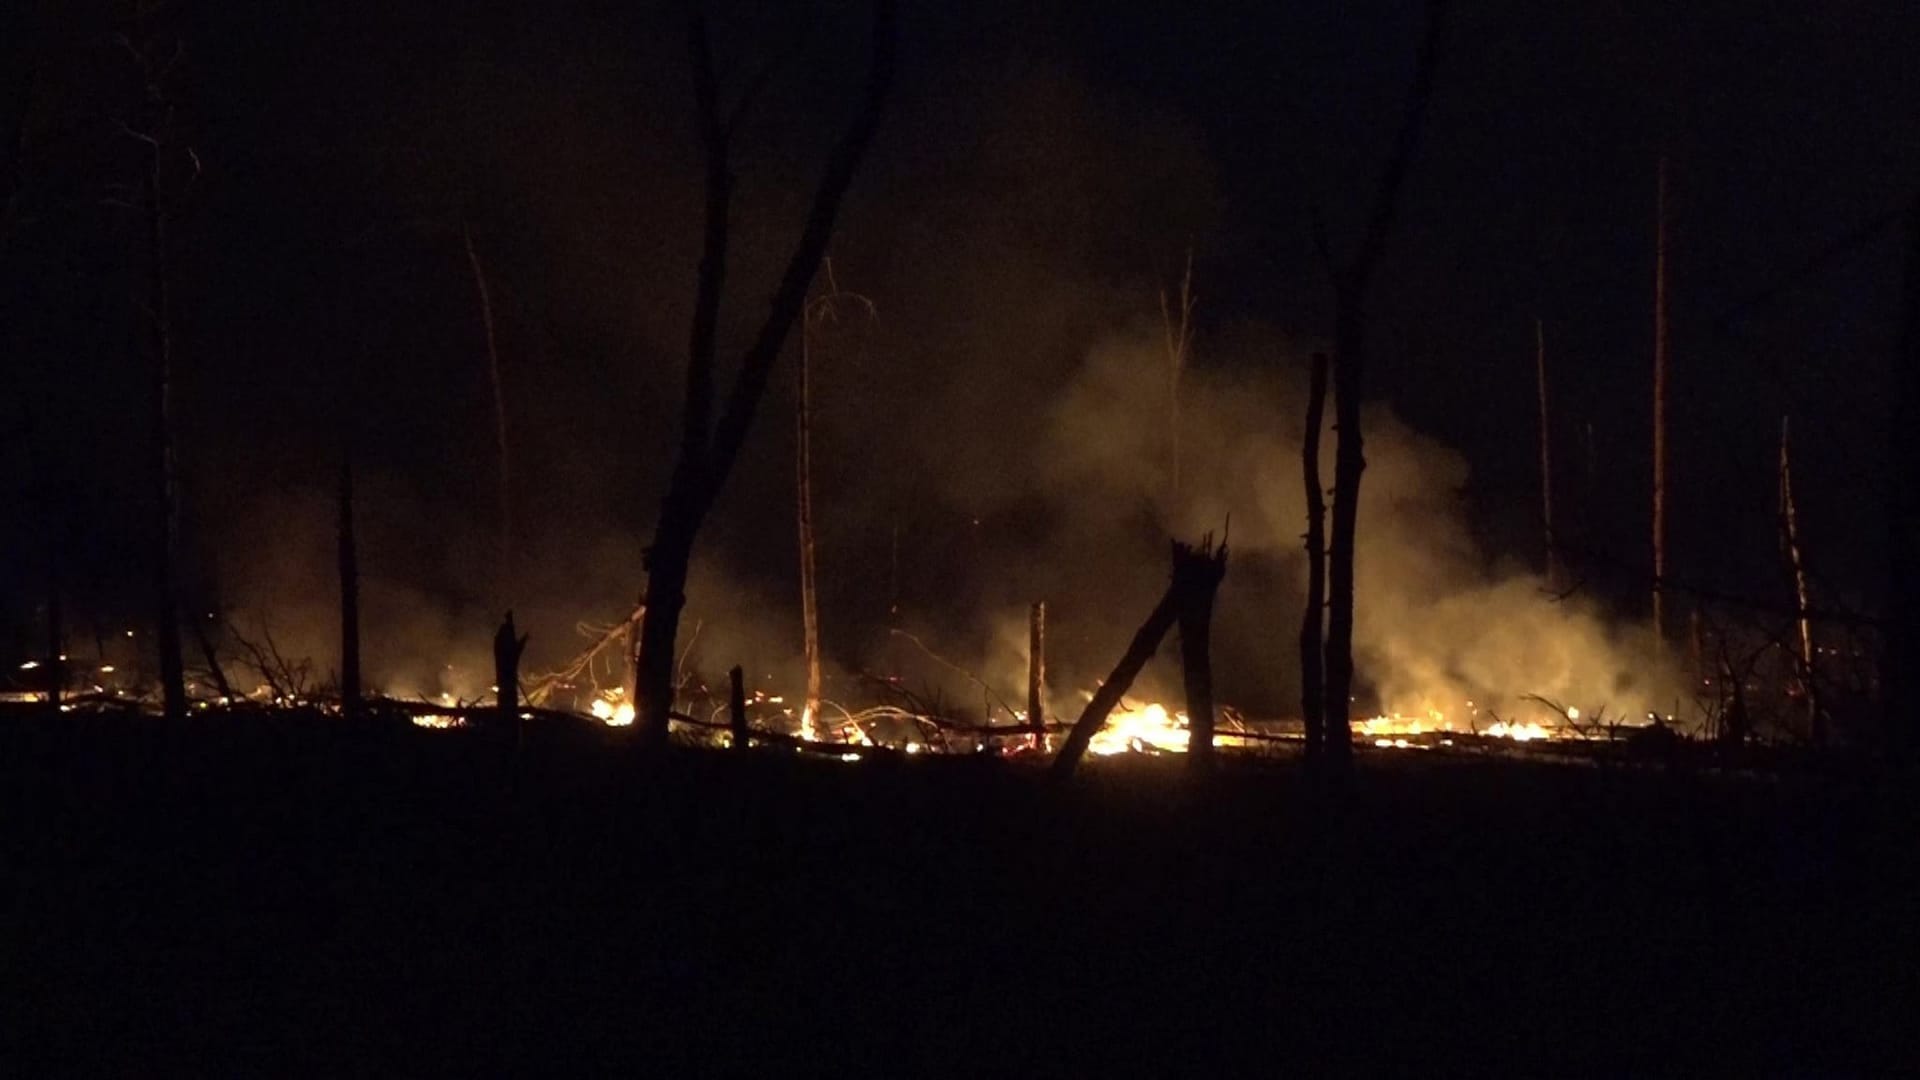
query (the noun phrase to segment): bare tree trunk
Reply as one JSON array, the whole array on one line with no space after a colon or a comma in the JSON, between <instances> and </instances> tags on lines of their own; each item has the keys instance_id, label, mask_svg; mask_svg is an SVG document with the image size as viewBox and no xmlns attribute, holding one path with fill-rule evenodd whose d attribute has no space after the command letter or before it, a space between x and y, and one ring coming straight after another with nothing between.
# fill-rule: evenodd
<instances>
[{"instance_id":1,"label":"bare tree trunk","mask_svg":"<svg viewBox=\"0 0 1920 1080\"><path fill-rule=\"evenodd\" d=\"M493 644L495 671L496 702L502 731L508 730L507 724L517 730L519 723L519 665L528 637L525 633L517 635L512 612L508 611L496 632Z\"/></svg>"},{"instance_id":2,"label":"bare tree trunk","mask_svg":"<svg viewBox=\"0 0 1920 1080\"><path fill-rule=\"evenodd\" d=\"M149 142L150 157L144 185L148 216L150 331L153 368L154 484L158 508L154 574L156 631L165 715L170 721L184 720L187 710L176 582L178 535L177 493L171 411L172 360L166 263L166 216L161 195L162 144L156 139Z\"/></svg>"},{"instance_id":3,"label":"bare tree trunk","mask_svg":"<svg viewBox=\"0 0 1920 1080\"><path fill-rule=\"evenodd\" d=\"M1326 613L1326 563L1325 510L1320 461L1320 449L1328 374L1328 359L1325 353L1314 353L1312 359L1302 455L1307 517L1305 540L1307 560L1307 593L1299 638L1301 678L1301 702L1306 758L1310 764L1318 761L1325 749L1324 653L1323 648Z\"/></svg>"},{"instance_id":4,"label":"bare tree trunk","mask_svg":"<svg viewBox=\"0 0 1920 1080\"><path fill-rule=\"evenodd\" d=\"M1050 766L1050 776L1057 781L1069 780L1092 740L1146 663L1154 654L1180 614L1180 594L1176 585L1170 581L1165 593L1137 632L1120 661L1094 694L1071 730L1065 742Z\"/></svg>"},{"instance_id":5,"label":"bare tree trunk","mask_svg":"<svg viewBox=\"0 0 1920 1080\"><path fill-rule=\"evenodd\" d=\"M1913 463L1920 460L1920 198L1918 194L1908 212L1906 261L1903 288L1903 328L1900 351L1893 366L1893 389L1887 445L1888 595L1883 616L1885 628L1880 667L1883 738L1896 761L1912 766L1920 748L1920 727L1914 719L1914 687L1920 673L1920 563L1920 478Z\"/></svg>"},{"instance_id":6,"label":"bare tree trunk","mask_svg":"<svg viewBox=\"0 0 1920 1080\"><path fill-rule=\"evenodd\" d=\"M343 452L339 479L337 523L337 555L340 596L341 663L341 695L343 715L351 721L361 716L361 680L357 551L354 523L354 491L351 457Z\"/></svg>"},{"instance_id":7,"label":"bare tree trunk","mask_svg":"<svg viewBox=\"0 0 1920 1080\"><path fill-rule=\"evenodd\" d=\"M1192 340L1191 317L1195 301L1192 292L1192 251L1189 247L1178 299L1177 317L1164 288L1160 295L1166 351L1169 363L1169 417L1168 428L1170 440L1169 490L1170 506L1177 502L1181 488L1182 460L1181 388Z\"/></svg>"},{"instance_id":8,"label":"bare tree trunk","mask_svg":"<svg viewBox=\"0 0 1920 1080\"><path fill-rule=\"evenodd\" d=\"M461 227L464 250L474 278L486 344L496 432L499 536L498 547L498 587L500 595L510 597L513 586L513 527L507 414L501 365L497 345L494 316L488 282L468 224L463 220Z\"/></svg>"},{"instance_id":9,"label":"bare tree trunk","mask_svg":"<svg viewBox=\"0 0 1920 1080\"><path fill-rule=\"evenodd\" d=\"M1410 168L1432 92L1440 38L1448 5L1447 0L1428 0L1427 23L1405 109L1392 152L1380 180L1360 251L1344 269L1335 269L1335 325L1332 370L1337 436L1328 578L1330 602L1325 650L1326 759L1343 770L1350 760L1353 659L1355 534L1361 478L1365 467L1360 412L1364 383L1365 303L1368 287L1383 253L1401 187ZM1322 234L1321 252L1331 267L1333 256Z\"/></svg>"},{"instance_id":10,"label":"bare tree trunk","mask_svg":"<svg viewBox=\"0 0 1920 1080\"><path fill-rule=\"evenodd\" d=\"M1044 602L1035 601L1030 607L1029 630L1029 664L1027 694L1027 723L1035 729L1034 744L1044 754L1049 746L1045 728L1046 719L1045 698L1045 627L1046 607Z\"/></svg>"},{"instance_id":11,"label":"bare tree trunk","mask_svg":"<svg viewBox=\"0 0 1920 1080\"><path fill-rule=\"evenodd\" d=\"M1653 406L1652 549L1653 572L1652 603L1652 623L1656 641L1664 643L1666 636L1663 600L1665 565L1667 454L1666 425L1668 374L1667 161L1663 156L1658 165Z\"/></svg>"},{"instance_id":12,"label":"bare tree trunk","mask_svg":"<svg viewBox=\"0 0 1920 1080\"><path fill-rule=\"evenodd\" d=\"M1555 591L1559 590L1559 576L1557 562L1557 548L1554 530L1551 443L1551 430L1543 321L1536 319L1536 373L1538 404L1539 447L1541 471L1542 503L1545 549L1545 571L1548 590Z\"/></svg>"},{"instance_id":13,"label":"bare tree trunk","mask_svg":"<svg viewBox=\"0 0 1920 1080\"><path fill-rule=\"evenodd\" d=\"M638 662L637 726L642 744L655 748L666 744L673 697L674 648L695 537L733 467L788 332L804 308L807 290L824 254L844 196L874 134L892 78L895 40L895 0L875 0L872 25L872 59L862 102L831 155L799 239L756 338L745 353L725 410L708 438L713 401L712 362L726 248L726 222L731 183L727 170L727 147L739 110L731 117L722 117L704 22L696 16L691 33L702 132L707 154L707 222L690 351L681 452L645 559L648 583Z\"/></svg>"},{"instance_id":14,"label":"bare tree trunk","mask_svg":"<svg viewBox=\"0 0 1920 1080\"><path fill-rule=\"evenodd\" d=\"M1779 474L1782 544L1793 580L1801 678L1806 696L1809 739L1816 749L1824 748L1827 741L1825 718L1821 708L1816 671L1816 651L1812 631L1809 583L1799 534L1797 508L1793 490L1790 457L1789 419L1783 415L1779 457Z\"/></svg>"},{"instance_id":15,"label":"bare tree trunk","mask_svg":"<svg viewBox=\"0 0 1920 1080\"><path fill-rule=\"evenodd\" d=\"M803 629L803 649L806 682L800 737L808 740L815 738L814 723L819 713L822 681L811 478L810 378L811 321L803 314L796 400L796 469L797 513Z\"/></svg>"},{"instance_id":16,"label":"bare tree trunk","mask_svg":"<svg viewBox=\"0 0 1920 1080\"><path fill-rule=\"evenodd\" d=\"M1175 585L1181 595L1179 620L1184 682L1189 723L1189 769L1196 774L1205 774L1213 770L1215 718L1210 659L1210 626L1215 598L1226 569L1227 547L1224 541L1215 549L1209 535L1196 550L1175 546Z\"/></svg>"}]
</instances>

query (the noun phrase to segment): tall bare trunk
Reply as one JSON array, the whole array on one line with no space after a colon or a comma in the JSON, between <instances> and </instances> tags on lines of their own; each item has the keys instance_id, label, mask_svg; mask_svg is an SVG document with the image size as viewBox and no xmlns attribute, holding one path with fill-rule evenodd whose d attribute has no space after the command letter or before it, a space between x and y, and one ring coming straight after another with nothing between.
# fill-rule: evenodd
<instances>
[{"instance_id":1,"label":"tall bare trunk","mask_svg":"<svg viewBox=\"0 0 1920 1080\"><path fill-rule=\"evenodd\" d=\"M1307 761L1316 762L1325 749L1324 657L1323 650L1326 613L1326 563L1325 510L1320 455L1325 400L1328 378L1328 357L1322 352L1312 356L1305 430L1302 449L1303 478L1307 512L1306 552L1307 560L1307 592L1299 639L1299 652L1301 675L1301 703Z\"/></svg>"},{"instance_id":2,"label":"tall bare trunk","mask_svg":"<svg viewBox=\"0 0 1920 1080\"><path fill-rule=\"evenodd\" d=\"M1798 516L1792 481L1790 450L1789 419L1783 415L1779 454L1779 490L1781 539L1794 587L1800 673L1806 698L1809 739L1815 748L1823 748L1827 740L1826 726L1818 692L1815 645L1812 630L1810 591L1798 526Z\"/></svg>"},{"instance_id":3,"label":"tall bare trunk","mask_svg":"<svg viewBox=\"0 0 1920 1080\"><path fill-rule=\"evenodd\" d=\"M1551 443L1551 428L1543 321L1536 319L1536 374L1538 405L1539 448L1542 498L1542 517L1545 547L1545 571L1548 588L1553 591L1559 589L1558 559L1554 528Z\"/></svg>"},{"instance_id":4,"label":"tall bare trunk","mask_svg":"<svg viewBox=\"0 0 1920 1080\"><path fill-rule=\"evenodd\" d=\"M1365 303L1371 280L1382 256L1400 192L1412 162L1432 92L1439 45L1448 6L1447 0L1428 0L1426 29L1394 147L1378 184L1361 249L1349 264L1334 271L1335 311L1334 348L1331 360L1337 435L1328 577L1329 611L1325 649L1326 758L1337 768L1344 768L1351 757L1351 713L1354 667L1353 662L1355 533L1361 480L1365 465L1360 413L1364 385ZM1323 241L1322 253L1331 264L1331 253Z\"/></svg>"},{"instance_id":5,"label":"tall bare trunk","mask_svg":"<svg viewBox=\"0 0 1920 1080\"><path fill-rule=\"evenodd\" d=\"M746 712L743 668L736 664L729 670L729 696L728 703L729 715L730 747L736 751L744 751L751 747Z\"/></svg>"},{"instance_id":6,"label":"tall bare trunk","mask_svg":"<svg viewBox=\"0 0 1920 1080\"><path fill-rule=\"evenodd\" d=\"M722 116L704 21L695 16L690 33L701 128L707 156L707 220L691 339L681 450L645 560L648 584L639 645L637 725L643 745L656 748L666 743L673 700L674 646L695 539L738 456L780 352L795 319L803 314L808 289L825 253L842 201L877 128L894 69L895 0L874 0L871 63L862 102L832 152L796 246L773 297L768 315L741 361L739 373L717 424L712 423L714 342L727 241L726 226L731 184L727 166L730 135L738 115Z\"/></svg>"},{"instance_id":7,"label":"tall bare trunk","mask_svg":"<svg viewBox=\"0 0 1920 1080\"><path fill-rule=\"evenodd\" d=\"M1893 365L1893 391L1886 448L1888 595L1883 613L1884 635L1880 667L1882 735L1895 758L1911 766L1920 755L1920 728L1913 709L1915 683L1920 680L1920 542L1920 476L1914 464L1920 460L1920 194L1908 210L1903 291L1904 312L1900 352Z\"/></svg>"},{"instance_id":8,"label":"tall bare trunk","mask_svg":"<svg viewBox=\"0 0 1920 1080\"><path fill-rule=\"evenodd\" d=\"M810 392L811 326L803 314L796 400L796 469L797 513L803 629L803 651L806 679L801 738L814 738L814 725L819 715L822 688L820 635L817 592L815 539L812 502Z\"/></svg>"},{"instance_id":9,"label":"tall bare trunk","mask_svg":"<svg viewBox=\"0 0 1920 1080\"><path fill-rule=\"evenodd\" d=\"M150 329L152 360L152 400L154 431L154 485L157 507L154 579L156 631L165 715L170 721L184 719L187 709L177 595L178 503L172 423L172 362L166 250L166 214L161 193L162 143L152 140L145 182L145 197L148 220Z\"/></svg>"},{"instance_id":10,"label":"tall bare trunk","mask_svg":"<svg viewBox=\"0 0 1920 1080\"><path fill-rule=\"evenodd\" d=\"M1667 408L1668 384L1668 232L1667 227L1668 173L1667 158L1661 157L1658 168L1657 198L1653 403L1652 550L1653 574L1652 597L1652 625L1656 640L1664 643L1666 634L1663 594L1666 560Z\"/></svg>"},{"instance_id":11,"label":"tall bare trunk","mask_svg":"<svg viewBox=\"0 0 1920 1080\"><path fill-rule=\"evenodd\" d=\"M1162 290L1160 297L1166 351L1169 364L1168 402L1169 406L1168 428L1170 444L1169 477L1169 491L1170 505L1177 505L1182 479L1182 419L1181 394L1184 371L1188 361L1192 337L1191 319L1194 303L1192 291L1192 252L1189 248L1179 293L1177 309L1173 307L1166 292Z\"/></svg>"},{"instance_id":12,"label":"tall bare trunk","mask_svg":"<svg viewBox=\"0 0 1920 1080\"><path fill-rule=\"evenodd\" d=\"M359 718L361 711L361 666L357 550L354 522L354 491L351 457L343 452L338 489L337 529L337 556L340 600L341 664L341 694L343 715L350 720Z\"/></svg>"},{"instance_id":13,"label":"tall bare trunk","mask_svg":"<svg viewBox=\"0 0 1920 1080\"><path fill-rule=\"evenodd\" d=\"M468 224L463 221L461 226L464 249L474 278L484 334L494 410L496 441L498 528L498 593L504 597L510 597L513 589L513 526L507 410L489 285Z\"/></svg>"}]
</instances>

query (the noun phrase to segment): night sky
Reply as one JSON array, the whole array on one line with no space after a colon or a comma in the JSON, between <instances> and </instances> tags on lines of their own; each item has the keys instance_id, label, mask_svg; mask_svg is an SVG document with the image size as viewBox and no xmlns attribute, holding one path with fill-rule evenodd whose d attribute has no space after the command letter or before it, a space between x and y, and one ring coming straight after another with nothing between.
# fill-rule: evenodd
<instances>
[{"instance_id":1,"label":"night sky","mask_svg":"<svg viewBox=\"0 0 1920 1080\"><path fill-rule=\"evenodd\" d=\"M176 146L194 151L169 157L184 531L194 601L236 603L261 582L326 595L333 473L344 442L361 467L368 573L394 582L393 603L445 611L439 634L510 601L537 610L536 635L566 640L573 619L613 617L642 587L638 559L669 470L699 236L700 171L680 5L345 3L322 5L178 3L130 31L140 41L178 44ZM1491 558L1537 560L1533 319L1545 320L1563 513L1594 511L1583 541L1623 562L1645 562L1656 160L1672 160L1674 575L1745 596L1780 589L1773 464L1781 414L1792 414L1808 555L1829 595L1871 611L1878 583L1880 409L1898 330L1899 229L1874 228L1804 275L1799 268L1910 199L1919 175L1920 10L1907 3L1462 3L1446 29L1432 110L1372 304L1369 394L1466 461L1465 515ZM831 248L839 281L876 303L879 325L841 330L819 380L821 493L829 619L870 630L882 612L892 527L907 536L907 601L930 611L965 593L949 625L1081 558L1069 504L1027 498L1032 431L1102 339L1158 331L1157 293L1194 253L1198 369L1292 384L1330 329L1331 297L1309 237L1315 205L1350 250L1404 97L1424 5L1403 2L1035 4L906 4L899 84ZM4 252L5 614L16 635L32 627L45 518L21 511L33 481L26 421L57 459L75 606L106 619L144 610L142 218L117 205L139 180L140 151L113 129L140 101L106 5L44 3L12 7L0 29L8 130L30 83L20 220ZM747 341L862 71L863 4L713 5L723 85L735 91L770 57L780 66L740 145L735 261L721 355ZM791 420L783 371L707 537L731 579L791 606ZM492 404L462 225L470 230L493 285L511 417L522 570L508 586L492 582ZM1591 587L1629 613L1640 586L1625 573ZM1587 491L1580 428L1591 423L1598 479ZM1164 572L1150 559L1137 570L1147 592Z\"/></svg>"}]
</instances>

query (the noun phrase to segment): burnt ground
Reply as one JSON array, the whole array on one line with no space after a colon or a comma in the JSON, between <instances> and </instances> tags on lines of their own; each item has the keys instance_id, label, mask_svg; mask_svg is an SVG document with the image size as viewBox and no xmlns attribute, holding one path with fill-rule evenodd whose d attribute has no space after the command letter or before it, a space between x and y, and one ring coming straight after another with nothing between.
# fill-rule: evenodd
<instances>
[{"instance_id":1,"label":"burnt ground","mask_svg":"<svg viewBox=\"0 0 1920 1080\"><path fill-rule=\"evenodd\" d=\"M0 1073L25 1076L89 1068L138 1073L652 1072L1168 1074L1298 1063L1421 1072L1523 1065L1534 1072L1877 1071L1915 1063L1916 849L1911 803L1884 783L1409 754L1368 756L1346 792L1314 793L1291 764L1232 764L1204 792L1189 789L1177 760L1095 761L1068 793L1047 789L1034 769L983 760L826 761L681 750L653 762L625 753L606 732L546 730L529 741L519 793L506 792L497 745L478 733L347 727L311 717L202 720L181 730L138 719L8 720L0 729Z\"/></svg>"}]
</instances>

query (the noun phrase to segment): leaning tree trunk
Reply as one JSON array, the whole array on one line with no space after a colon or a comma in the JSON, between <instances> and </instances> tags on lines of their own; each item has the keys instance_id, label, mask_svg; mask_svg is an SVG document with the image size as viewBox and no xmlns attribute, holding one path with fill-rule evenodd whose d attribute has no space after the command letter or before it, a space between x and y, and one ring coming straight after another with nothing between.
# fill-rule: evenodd
<instances>
[{"instance_id":1,"label":"leaning tree trunk","mask_svg":"<svg viewBox=\"0 0 1920 1080\"><path fill-rule=\"evenodd\" d=\"M166 253L166 215L161 199L161 142L152 141L144 195L148 214L149 282L154 440L154 483L157 511L154 563L154 588L157 642L165 715L170 721L185 719L187 708L177 594L178 502L171 413L171 344Z\"/></svg>"},{"instance_id":2,"label":"leaning tree trunk","mask_svg":"<svg viewBox=\"0 0 1920 1080\"><path fill-rule=\"evenodd\" d=\"M510 598L513 588L513 527L507 414L501 365L497 345L494 316L489 285L468 224L463 221L461 227L464 249L475 283L488 361L491 392L493 398L496 444L498 527L497 573L499 594Z\"/></svg>"},{"instance_id":3,"label":"leaning tree trunk","mask_svg":"<svg viewBox=\"0 0 1920 1080\"><path fill-rule=\"evenodd\" d=\"M1817 749L1825 748L1827 736L1816 679L1816 653L1812 630L1810 590L1798 525L1798 515L1792 480L1788 418L1783 415L1779 456L1780 520L1782 545L1794 586L1799 659L1808 713L1808 731L1811 744Z\"/></svg>"},{"instance_id":4,"label":"leaning tree trunk","mask_svg":"<svg viewBox=\"0 0 1920 1080\"><path fill-rule=\"evenodd\" d=\"M1305 430L1302 448L1303 478L1307 512L1306 552L1307 558L1307 592L1299 639L1301 678L1301 702L1306 757L1309 762L1317 761L1325 749L1324 634L1326 615L1326 561L1325 510L1320 461L1320 449L1328 374L1328 357L1322 352L1312 356Z\"/></svg>"},{"instance_id":5,"label":"leaning tree trunk","mask_svg":"<svg viewBox=\"0 0 1920 1080\"><path fill-rule=\"evenodd\" d=\"M1050 776L1059 782L1070 779L1091 742L1147 662L1155 654L1166 634L1180 616L1181 596L1176 584L1170 581L1165 593L1137 632L1120 661L1096 691L1076 722L1050 766Z\"/></svg>"},{"instance_id":6,"label":"leaning tree trunk","mask_svg":"<svg viewBox=\"0 0 1920 1080\"><path fill-rule=\"evenodd\" d=\"M893 72L896 0L874 0L870 67L861 104L833 150L814 197L800 237L771 302L769 313L742 359L738 374L718 423L713 423L713 362L727 246L727 224L732 183L728 165L731 135L752 92L729 115L722 115L705 22L696 15L690 33L701 134L706 156L706 221L691 335L680 453L645 560L648 582L639 646L636 726L643 745L656 748L666 744L674 694L674 648L694 543L737 458L788 333L804 308L807 290L821 262L845 194L876 131Z\"/></svg>"}]
</instances>

